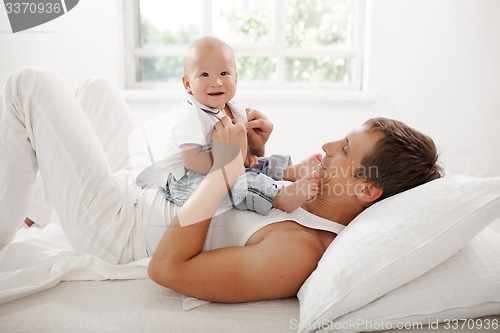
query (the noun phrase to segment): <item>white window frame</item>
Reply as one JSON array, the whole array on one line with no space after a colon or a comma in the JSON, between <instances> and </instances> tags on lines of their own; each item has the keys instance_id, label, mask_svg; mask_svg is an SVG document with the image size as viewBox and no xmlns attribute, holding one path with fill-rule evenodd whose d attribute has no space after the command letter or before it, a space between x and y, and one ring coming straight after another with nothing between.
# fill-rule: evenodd
<instances>
[{"instance_id":1,"label":"white window frame","mask_svg":"<svg viewBox=\"0 0 500 333\"><path fill-rule=\"evenodd\" d=\"M284 62L285 56L309 56L313 55L346 56L352 57L354 62L353 71L353 82L348 84L332 83L319 84L315 83L246 83L239 80L237 98L245 98L259 95L259 99L284 100L318 100L341 99L360 99L360 93L364 93L362 99L371 101L374 97L372 93L367 94L366 79L366 59L364 55L365 49L365 22L366 0L353 0L353 9L352 13L353 31L351 47L330 47L309 49L293 48L284 49L284 40L284 0L274 0L276 5L275 12L275 29L276 43L266 46L231 45L238 56L260 56L272 54L278 56L278 62L277 67L278 77L282 77L285 66ZM161 99L177 96L182 87L180 77L178 83L167 82L163 83L139 82L135 81L135 56L177 56L182 55L187 45L171 46L154 49L143 49L139 47L139 27L140 23L139 0L125 0L124 5L125 39L125 84L128 91L128 97L133 99L147 91L149 97ZM203 8L205 18L202 30L202 35L212 35L211 24L212 0L205 0Z\"/></svg>"}]
</instances>

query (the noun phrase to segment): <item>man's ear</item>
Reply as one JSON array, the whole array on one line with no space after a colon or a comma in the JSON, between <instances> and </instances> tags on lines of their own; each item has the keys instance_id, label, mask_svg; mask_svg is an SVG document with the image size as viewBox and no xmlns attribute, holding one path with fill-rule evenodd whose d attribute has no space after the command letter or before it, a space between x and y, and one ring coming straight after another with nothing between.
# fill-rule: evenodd
<instances>
[{"instance_id":1,"label":"man's ear","mask_svg":"<svg viewBox=\"0 0 500 333\"><path fill-rule=\"evenodd\" d=\"M192 92L190 86L189 78L185 75L183 75L182 78L182 82L184 87L188 93L192 95Z\"/></svg>"},{"instance_id":2,"label":"man's ear","mask_svg":"<svg viewBox=\"0 0 500 333\"><path fill-rule=\"evenodd\" d=\"M364 202L364 203L369 205L373 203L382 196L383 192L383 189L377 186L373 183L369 181L365 183L364 182L361 190L357 191L356 195L360 201Z\"/></svg>"}]
</instances>

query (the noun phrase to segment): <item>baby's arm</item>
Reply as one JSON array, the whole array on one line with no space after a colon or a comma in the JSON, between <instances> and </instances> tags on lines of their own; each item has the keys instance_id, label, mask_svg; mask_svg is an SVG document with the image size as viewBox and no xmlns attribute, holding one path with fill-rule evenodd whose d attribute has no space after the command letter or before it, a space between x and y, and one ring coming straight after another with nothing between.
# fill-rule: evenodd
<instances>
[{"instance_id":1,"label":"baby's arm","mask_svg":"<svg viewBox=\"0 0 500 333\"><path fill-rule=\"evenodd\" d=\"M208 152L203 150L201 146L185 146L180 148L182 157L184 164L187 168L202 174L208 174L212 166L213 160L211 154Z\"/></svg>"}]
</instances>

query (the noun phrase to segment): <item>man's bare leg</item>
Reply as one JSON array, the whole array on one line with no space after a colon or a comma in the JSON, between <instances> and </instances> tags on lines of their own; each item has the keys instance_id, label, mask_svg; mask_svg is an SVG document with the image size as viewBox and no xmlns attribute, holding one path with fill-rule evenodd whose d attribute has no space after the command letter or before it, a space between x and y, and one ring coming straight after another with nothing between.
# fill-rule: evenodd
<instances>
[{"instance_id":1,"label":"man's bare leg","mask_svg":"<svg viewBox=\"0 0 500 333\"><path fill-rule=\"evenodd\" d=\"M24 222L28 227L30 227L36 223L29 218L27 216Z\"/></svg>"}]
</instances>

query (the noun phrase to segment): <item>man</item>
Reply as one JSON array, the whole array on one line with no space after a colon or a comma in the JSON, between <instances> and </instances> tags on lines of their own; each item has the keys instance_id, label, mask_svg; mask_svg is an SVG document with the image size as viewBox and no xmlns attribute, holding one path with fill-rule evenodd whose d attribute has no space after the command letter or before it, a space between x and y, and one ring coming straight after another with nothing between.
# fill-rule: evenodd
<instances>
[{"instance_id":1,"label":"man","mask_svg":"<svg viewBox=\"0 0 500 333\"><path fill-rule=\"evenodd\" d=\"M300 216L283 213L251 234L243 246L228 246L207 251L203 250L214 212L230 186L240 173L243 158L246 154L246 137L243 125L239 120L233 124L228 118L224 118L216 125L213 136L213 148L214 166L205 180L181 209L170 224L153 255L149 268L149 275L155 282L179 292L210 301L223 302L241 302L294 296L307 278L315 269L321 257L336 236L332 230L319 229L308 221L322 219L333 225L338 224L346 225L367 207L379 200L437 178L441 177L441 169L437 164L436 147L430 138L399 122L382 118L369 120L362 127L351 132L343 139L323 144L324 155L316 171L308 176L320 178L320 188L316 197L304 205ZM234 149L227 149L232 144Z\"/></svg>"},{"instance_id":2,"label":"man","mask_svg":"<svg viewBox=\"0 0 500 333\"><path fill-rule=\"evenodd\" d=\"M248 147L263 154L264 145L272 130L272 124L258 112L250 111L247 124L225 117L214 127L212 155L214 161L210 172L183 207L177 208L165 200L157 200L161 194L155 189L144 190L135 183L135 175L129 164L128 139L133 126L125 104L118 91L102 80L88 80L80 90L77 99L51 71L43 68L21 68L12 75L0 93L0 185L0 248L7 244L25 218L37 172L41 174L65 232L76 252L93 254L113 263L126 263L149 255L148 244L154 252L149 269L150 276L157 283L186 294L211 301L236 302L293 296L316 267L319 260L337 233L364 209L379 200L441 176L435 145L430 138L397 121L382 119L371 120L341 140L328 143L323 146L325 154L315 171L306 176L318 178L320 185L317 196L301 208L289 214L276 211L267 218L247 211L250 220L243 224L237 219L212 218L231 185L241 172ZM239 234L234 243L224 244L230 237L214 243L218 235L228 231ZM159 231L165 235L154 245L147 236L156 237Z\"/></svg>"}]
</instances>

